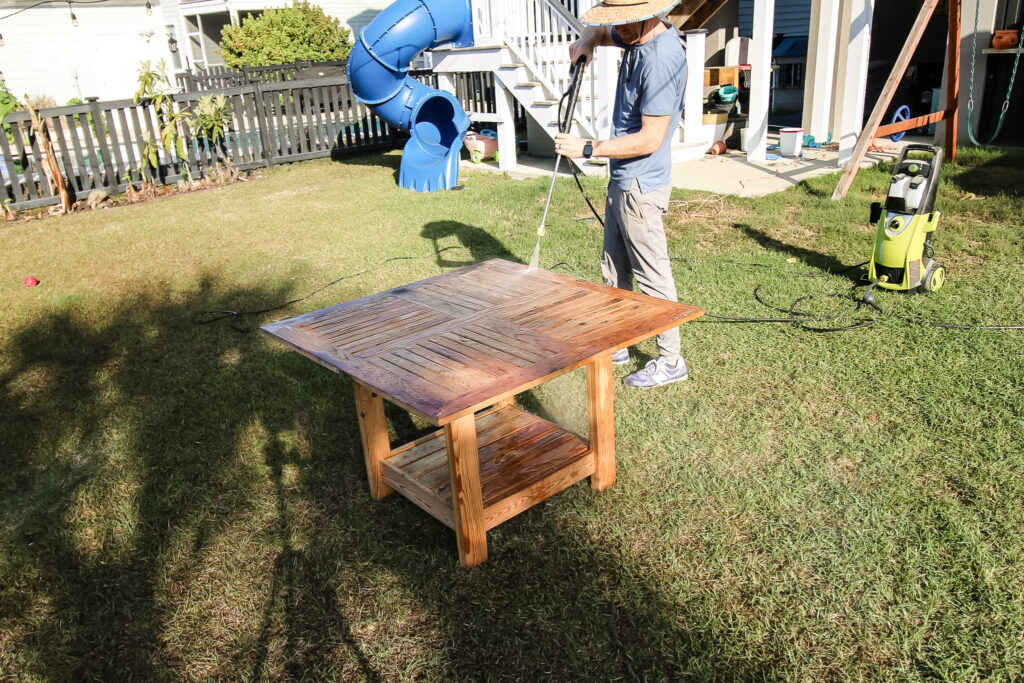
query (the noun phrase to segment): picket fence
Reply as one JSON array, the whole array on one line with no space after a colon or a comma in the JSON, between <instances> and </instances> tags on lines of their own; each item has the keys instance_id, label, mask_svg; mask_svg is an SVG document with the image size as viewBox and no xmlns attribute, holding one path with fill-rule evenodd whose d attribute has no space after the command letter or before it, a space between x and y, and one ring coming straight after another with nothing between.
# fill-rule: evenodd
<instances>
[{"instance_id":1,"label":"picket fence","mask_svg":"<svg viewBox=\"0 0 1024 683\"><path fill-rule=\"evenodd\" d=\"M408 135L392 126L356 100L344 76L274 82L254 82L233 87L172 95L178 111L191 111L203 95L225 95L231 111L225 136L215 142L187 131L184 158L160 148L156 168L148 170L147 177L168 185L187 178L198 179L228 165L240 171L271 165L400 146ZM155 107L148 101L119 100L101 102L93 98L84 104L41 109L37 115L48 123L48 134L72 201L86 199L94 189L113 194L123 192L130 183L137 187L147 163L142 154L148 140L159 140L159 124ZM59 204L46 175L41 141L32 129L28 112L13 112L2 120L8 134L0 134L0 175L3 181L2 199L15 211ZM493 83L486 74L459 74L456 80L457 95L468 112L494 112ZM414 76L436 88L436 77L431 71L416 72Z\"/></svg>"}]
</instances>

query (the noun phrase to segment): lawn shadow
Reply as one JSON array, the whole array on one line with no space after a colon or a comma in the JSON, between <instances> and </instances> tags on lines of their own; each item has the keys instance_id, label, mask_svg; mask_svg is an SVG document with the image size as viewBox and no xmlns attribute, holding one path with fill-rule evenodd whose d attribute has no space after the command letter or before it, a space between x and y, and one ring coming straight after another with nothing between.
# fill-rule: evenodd
<instances>
[{"instance_id":1,"label":"lawn shadow","mask_svg":"<svg viewBox=\"0 0 1024 683\"><path fill-rule=\"evenodd\" d=\"M259 334L240 334L226 325L194 325L197 312L230 306L249 308L289 299L292 292L270 288L237 288L208 273L194 292L173 304L158 288L134 292L95 321L72 308L42 316L14 332L1 348L8 361L0 381L0 434L4 434L7 474L0 486L0 529L4 550L0 573L0 601L6 624L15 624L22 636L14 643L22 671L8 671L9 676L61 680L157 680L193 677L232 677L262 667L269 628L276 641L271 671L297 673L344 648L347 671L367 680L375 676L336 605L334 572L340 557L323 557L324 547L342 553L337 545L295 547L291 507L296 496L334 496L341 482L364 479L359 432L354 420L338 419L353 407L350 383L274 346ZM217 612L234 613L249 601L267 602L265 630L221 638ZM306 520L301 534L312 537L325 531ZM318 471L315 483L294 474L304 468ZM237 582L248 593L239 605L232 586Z\"/></svg>"},{"instance_id":2,"label":"lawn shadow","mask_svg":"<svg viewBox=\"0 0 1024 683\"><path fill-rule=\"evenodd\" d=\"M421 235L432 241L434 250L437 256L437 265L446 269L467 266L494 258L499 258L513 262L521 262L505 245L483 229L456 221L431 221L424 226ZM452 250L448 247L441 247L441 241L454 236L469 253L470 259L453 259L450 254L460 254L462 250Z\"/></svg>"},{"instance_id":3,"label":"lawn shadow","mask_svg":"<svg viewBox=\"0 0 1024 683\"><path fill-rule=\"evenodd\" d=\"M2 346L8 361L0 378L0 428L7 450L7 475L0 484L0 598L13 677L63 680L268 679L321 677L339 680L433 677L517 679L556 678L675 678L687 673L692 659L722 676L757 676L764 669L760 662L715 662L723 648L702 624L701 596L674 596L661 586L661 571L591 526L578 512L602 503L585 481L491 531L489 562L470 571L459 568L453 532L396 494L376 502L369 495L350 381L257 334L240 334L225 324L195 325L195 314L208 309L253 309L292 297L287 288L241 287L207 273L194 292L176 297L141 287L94 320L69 307L23 325ZM403 410L388 406L395 446L418 432ZM524 403L543 415L554 412L527 396ZM487 242L480 256L507 256ZM455 223L455 235L477 235Z\"/></svg>"},{"instance_id":4,"label":"lawn shadow","mask_svg":"<svg viewBox=\"0 0 1024 683\"><path fill-rule=\"evenodd\" d=\"M1010 196L1020 196L1023 191L1019 182L1020 170L1024 165L1024 149L1002 149L1000 156L980 164L974 165L959 173L952 173L947 176L951 185L964 193L969 193L981 196L990 196L1000 194Z\"/></svg>"},{"instance_id":5,"label":"lawn shadow","mask_svg":"<svg viewBox=\"0 0 1024 683\"><path fill-rule=\"evenodd\" d=\"M398 184L402 157L400 150L404 144L404 140L400 142L384 144L356 153L340 148L333 149L330 160L347 165L362 166L389 169L393 171L394 182Z\"/></svg>"},{"instance_id":6,"label":"lawn shadow","mask_svg":"<svg viewBox=\"0 0 1024 683\"><path fill-rule=\"evenodd\" d=\"M833 256L783 242L748 224L737 223L732 226L755 241L758 245L767 250L790 255L817 269L830 273L843 275L855 282L859 277L859 270L850 268L854 264L845 264Z\"/></svg>"}]
</instances>

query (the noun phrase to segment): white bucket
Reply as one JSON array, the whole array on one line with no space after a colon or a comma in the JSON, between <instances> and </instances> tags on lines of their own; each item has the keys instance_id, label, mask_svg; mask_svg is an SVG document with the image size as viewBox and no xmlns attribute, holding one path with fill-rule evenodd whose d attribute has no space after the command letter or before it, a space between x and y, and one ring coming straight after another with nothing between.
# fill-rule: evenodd
<instances>
[{"instance_id":1,"label":"white bucket","mask_svg":"<svg viewBox=\"0 0 1024 683\"><path fill-rule=\"evenodd\" d=\"M804 132L802 128L783 128L780 132L780 151L781 155L789 157L798 157L801 153Z\"/></svg>"}]
</instances>

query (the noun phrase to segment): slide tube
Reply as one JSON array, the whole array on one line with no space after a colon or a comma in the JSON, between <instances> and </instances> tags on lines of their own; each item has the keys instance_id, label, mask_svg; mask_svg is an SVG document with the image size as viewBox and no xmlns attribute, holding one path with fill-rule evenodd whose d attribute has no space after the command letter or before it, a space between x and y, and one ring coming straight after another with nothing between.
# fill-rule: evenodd
<instances>
[{"instance_id":1,"label":"slide tube","mask_svg":"<svg viewBox=\"0 0 1024 683\"><path fill-rule=\"evenodd\" d=\"M388 122L411 133L411 137L403 151L399 182L402 187L422 192L451 188L457 184L459 158L463 140L470 123L469 118L454 95L427 86L408 75L409 65L422 51L448 43L460 48L474 44L470 0L399 0L380 13L362 31L349 56L347 69L350 86L359 101L371 107Z\"/></svg>"}]
</instances>

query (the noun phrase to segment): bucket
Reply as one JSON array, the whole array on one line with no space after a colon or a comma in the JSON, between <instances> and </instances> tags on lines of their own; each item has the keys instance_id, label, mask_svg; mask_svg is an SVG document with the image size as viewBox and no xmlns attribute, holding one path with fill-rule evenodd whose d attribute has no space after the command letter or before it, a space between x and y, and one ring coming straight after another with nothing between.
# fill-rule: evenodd
<instances>
[{"instance_id":1,"label":"bucket","mask_svg":"<svg viewBox=\"0 0 1024 683\"><path fill-rule=\"evenodd\" d=\"M783 128L780 132L780 151L781 155L791 157L798 157L801 153L803 137L804 132L802 128Z\"/></svg>"}]
</instances>

